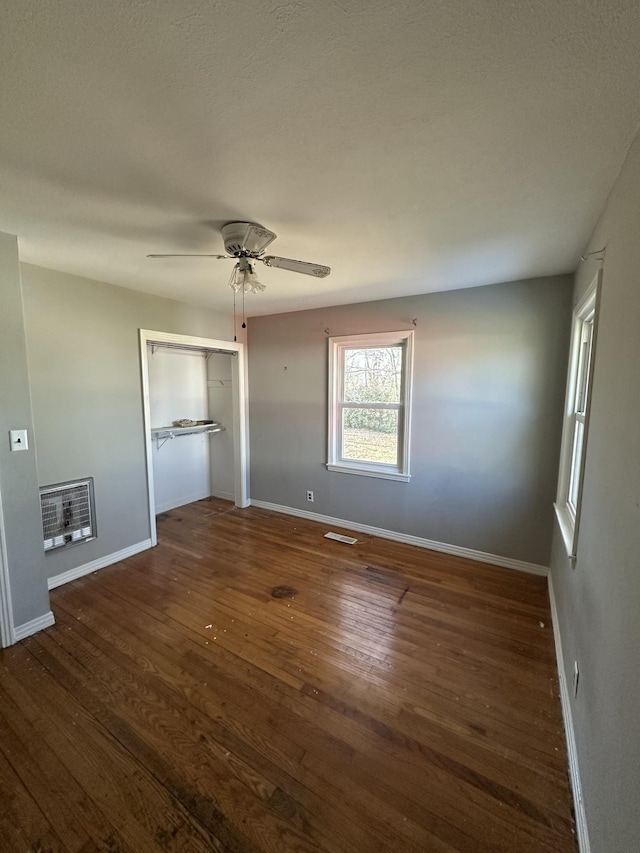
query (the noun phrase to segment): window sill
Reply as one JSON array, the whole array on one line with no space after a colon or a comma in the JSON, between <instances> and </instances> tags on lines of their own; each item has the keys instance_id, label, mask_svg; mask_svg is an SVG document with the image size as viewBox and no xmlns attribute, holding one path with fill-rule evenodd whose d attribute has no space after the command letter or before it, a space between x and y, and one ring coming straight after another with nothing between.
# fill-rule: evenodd
<instances>
[{"instance_id":1,"label":"window sill","mask_svg":"<svg viewBox=\"0 0 640 853\"><path fill-rule=\"evenodd\" d=\"M576 557L575 552L575 525L566 507L565 506L554 503L554 508L558 524L564 543L569 558L574 561Z\"/></svg>"},{"instance_id":2,"label":"window sill","mask_svg":"<svg viewBox=\"0 0 640 853\"><path fill-rule=\"evenodd\" d=\"M389 480L408 482L410 481L410 475L398 472L394 472L354 466L350 466L343 464L327 464L327 470L331 471Z\"/></svg>"}]
</instances>

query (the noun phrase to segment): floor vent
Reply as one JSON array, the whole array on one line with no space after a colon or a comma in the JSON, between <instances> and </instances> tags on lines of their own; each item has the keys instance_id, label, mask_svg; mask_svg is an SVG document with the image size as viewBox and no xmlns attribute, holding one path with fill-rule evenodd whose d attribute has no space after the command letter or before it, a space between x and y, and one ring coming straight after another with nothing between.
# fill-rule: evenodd
<instances>
[{"instance_id":1,"label":"floor vent","mask_svg":"<svg viewBox=\"0 0 640 853\"><path fill-rule=\"evenodd\" d=\"M329 532L324 535L324 538L330 539L341 542L347 544L354 544L358 542L357 538L351 537L333 532Z\"/></svg>"},{"instance_id":2,"label":"floor vent","mask_svg":"<svg viewBox=\"0 0 640 853\"><path fill-rule=\"evenodd\" d=\"M96 537L93 489L93 477L82 480L58 484L41 488L40 495L44 548L45 552L69 545L87 541Z\"/></svg>"}]
</instances>

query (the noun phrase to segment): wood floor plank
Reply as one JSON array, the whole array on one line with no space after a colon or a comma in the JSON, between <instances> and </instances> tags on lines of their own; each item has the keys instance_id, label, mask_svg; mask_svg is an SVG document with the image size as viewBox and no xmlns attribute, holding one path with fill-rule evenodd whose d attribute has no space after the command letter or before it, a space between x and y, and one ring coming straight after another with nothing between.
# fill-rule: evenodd
<instances>
[{"instance_id":1,"label":"wood floor plank","mask_svg":"<svg viewBox=\"0 0 640 853\"><path fill-rule=\"evenodd\" d=\"M22 669L19 681L10 677L5 680L7 690L22 712L35 723L59 758L104 813L108 814L125 843L125 849L129 851L179 849L202 851L217 848L196 828L191 827L164 787L157 784L139 764L132 763L128 755L75 696L70 700L64 686L65 678L60 681L35 658L28 656L28 665ZM31 637L25 644L38 651L36 639Z\"/></svg>"},{"instance_id":2,"label":"wood floor plank","mask_svg":"<svg viewBox=\"0 0 640 853\"><path fill-rule=\"evenodd\" d=\"M87 850L91 841L114 848L123 845L112 825L110 825L43 739L37 729L21 714L19 709L4 692L0 690L0 748L11 763L16 774L38 804L39 808L68 850L74 852Z\"/></svg>"},{"instance_id":3,"label":"wood floor plank","mask_svg":"<svg viewBox=\"0 0 640 853\"><path fill-rule=\"evenodd\" d=\"M56 625L0 654L0 848L11 853L44 850L78 853L172 850L240 853L576 853L546 579L360 534L354 547L324 539L325 525L253 508L239 509L220 499L208 499L165 513L158 518L159 546L55 590L51 596ZM274 598L277 587L290 587L293 592Z\"/></svg>"},{"instance_id":4,"label":"wood floor plank","mask_svg":"<svg viewBox=\"0 0 640 853\"><path fill-rule=\"evenodd\" d=\"M171 796L184 805L199 802L209 815L208 825L225 850L254 852L260 850L276 853L294 845L302 853L316 853L315 844L300 837L293 827L274 826L270 815L246 789L245 780L238 782L232 755L226 763L226 774L206 748L206 743L199 749L178 726L177 716L166 709L157 697L146 695L145 691L117 693L115 699L120 699L118 716L112 713L107 702L97 698L102 691L94 683L88 688L84 686L84 679L68 656L63 655L45 638L34 652L56 678L72 690L85 711L95 717L110 735L133 756L138 766L146 771L158 785L164 785ZM177 821L173 825L161 826L161 831L155 830L156 837L183 839L185 833ZM141 797L135 814L150 830L157 818L144 808L149 798ZM182 777L178 778L173 769L177 761L182 767ZM120 686L113 678L110 683L112 691L118 691ZM167 812L170 816L179 812Z\"/></svg>"},{"instance_id":5,"label":"wood floor plank","mask_svg":"<svg viewBox=\"0 0 640 853\"><path fill-rule=\"evenodd\" d=\"M0 752L0 790L1 796L0 827L0 839L4 839L4 850L45 850L56 853L67 849L55 832L36 801L32 792L28 791L8 759Z\"/></svg>"},{"instance_id":6,"label":"wood floor plank","mask_svg":"<svg viewBox=\"0 0 640 853\"><path fill-rule=\"evenodd\" d=\"M370 831L366 834L370 841L363 845L363 830L353 822L354 802L348 804L348 815L341 815L342 801L337 795L332 804L338 808L331 813L331 825L342 825L340 837L345 837L350 841L345 850L362 849L372 849ZM313 822L320 805L319 816L324 817L326 810L322 805L322 801L313 796L311 788L301 789L290 776L277 771L274 763L270 762L265 771L280 786L279 791L281 795L284 788L290 791L295 790L296 797L300 800L311 804L305 815L306 822ZM309 746L316 746L317 754L324 754L328 749L335 752L335 741L326 740L321 744L315 745L314 733L308 729L300 734L300 739ZM366 821L367 831L375 821L377 837L384 840L386 826L370 813ZM289 735L290 751L295 753L293 734L296 724L290 719L283 722ZM273 726L273 721L267 716L267 726L264 741L271 742L278 733ZM227 732L218 735L222 743L230 749L238 751L237 739L232 743ZM251 738L253 738L256 726L261 722L260 715L253 708L250 713L252 724ZM245 701L233 706L232 719L242 712L242 704L246 705L251 700L248 695ZM405 834L409 828L405 818L396 814L396 820ZM434 850L449 849L433 838L430 843ZM225 699L222 705L229 704L229 692L224 690ZM379 802L375 813L385 809L385 803ZM327 794L327 783L323 781L323 799ZM322 842L329 845L325 849L333 849L330 838ZM216 681L220 687L227 687L219 676ZM260 759L254 753L252 761L256 764L260 764ZM92 626L96 626L95 611L93 611ZM297 761L294 770L299 770L300 761ZM313 788L318 788L318 781L314 780ZM183 671L181 679L184 683L186 673ZM386 810L388 818L391 810L387 806ZM165 657L164 670L168 669ZM195 684L199 685L201 681L194 679ZM246 728L240 731L244 734L248 732ZM300 760L305 750L300 750ZM190 699L195 698L190 690ZM274 799L273 795L270 799L270 806ZM211 713L211 701L208 708ZM327 826L326 819L322 825ZM226 722L230 719L227 715Z\"/></svg>"}]
</instances>

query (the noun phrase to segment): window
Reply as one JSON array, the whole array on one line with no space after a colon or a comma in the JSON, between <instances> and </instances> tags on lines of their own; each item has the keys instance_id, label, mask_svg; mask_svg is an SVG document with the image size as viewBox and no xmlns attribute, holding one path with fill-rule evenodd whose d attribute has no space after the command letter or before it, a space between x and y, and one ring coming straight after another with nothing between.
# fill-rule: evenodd
<instances>
[{"instance_id":1,"label":"window","mask_svg":"<svg viewBox=\"0 0 640 853\"><path fill-rule=\"evenodd\" d=\"M394 332L348 337L334 337L329 339L329 430L328 469L382 478L409 481L409 434L413 332Z\"/></svg>"},{"instance_id":2,"label":"window","mask_svg":"<svg viewBox=\"0 0 640 853\"><path fill-rule=\"evenodd\" d=\"M595 341L596 297L599 278L596 278L574 314L564 423L557 499L555 510L568 554L572 558L576 557L588 423L588 419Z\"/></svg>"}]
</instances>

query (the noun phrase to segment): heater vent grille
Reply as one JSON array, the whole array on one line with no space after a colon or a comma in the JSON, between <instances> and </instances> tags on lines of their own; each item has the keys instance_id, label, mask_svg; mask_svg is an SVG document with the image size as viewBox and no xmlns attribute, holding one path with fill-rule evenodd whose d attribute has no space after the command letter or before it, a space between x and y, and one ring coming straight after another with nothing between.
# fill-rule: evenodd
<instances>
[{"instance_id":1,"label":"heater vent grille","mask_svg":"<svg viewBox=\"0 0 640 853\"><path fill-rule=\"evenodd\" d=\"M49 551L72 544L87 541L95 537L95 520L92 477L82 480L58 484L41 488L40 493L44 550Z\"/></svg>"}]
</instances>

